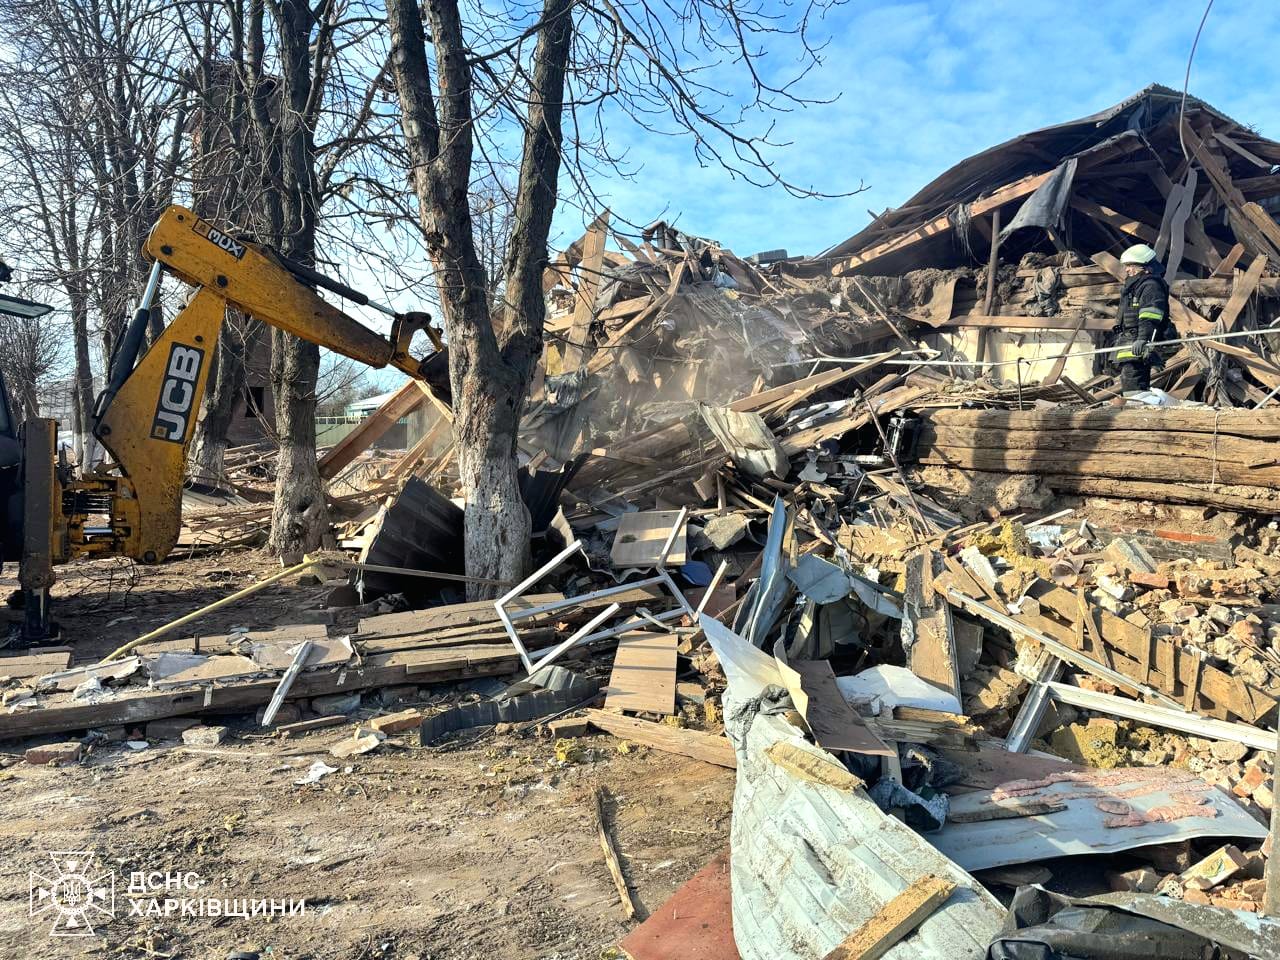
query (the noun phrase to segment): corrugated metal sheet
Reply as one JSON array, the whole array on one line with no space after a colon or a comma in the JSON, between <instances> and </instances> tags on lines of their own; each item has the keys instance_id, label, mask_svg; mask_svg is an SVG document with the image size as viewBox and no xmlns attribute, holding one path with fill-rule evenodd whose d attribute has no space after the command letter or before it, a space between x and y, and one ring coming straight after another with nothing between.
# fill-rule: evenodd
<instances>
[{"instance_id":1,"label":"corrugated metal sheet","mask_svg":"<svg viewBox=\"0 0 1280 960\"><path fill-rule=\"evenodd\" d=\"M788 743L823 762L836 763L830 755L808 743L797 728L781 714L761 713L759 697L768 685L780 685L775 661L705 615L700 621L730 681L725 697L727 731L739 757L731 837L731 855L734 935L743 960L810 960L822 957L915 880L932 873L955 881L958 890L911 935L885 954L891 960L978 960L999 928L1005 912L998 902L962 869L944 857L904 823L882 813L860 788L852 792L802 778L777 766L765 753L775 743Z\"/></svg>"},{"instance_id":2,"label":"corrugated metal sheet","mask_svg":"<svg viewBox=\"0 0 1280 960\"><path fill-rule=\"evenodd\" d=\"M1048 815L966 823L948 823L942 830L927 837L936 848L968 871L1062 856L1115 852L1150 845L1203 837L1264 839L1267 830L1223 792L1216 790L1195 794L1207 800L1218 814L1213 818L1195 816L1169 822L1146 823L1139 826L1107 828L1103 822L1111 815L1099 809L1098 787L1060 781L1035 794L1034 799L1067 803L1066 810ZM1187 787L1176 783L1166 789L1135 797L1122 797L1125 785L1118 785L1111 791L1138 812L1174 803L1174 795ZM985 791L952 797L951 815L983 809L990 794ZM1183 772L1148 769L1139 771L1144 778L1153 779ZM1072 799L1082 791L1096 795Z\"/></svg>"}]
</instances>

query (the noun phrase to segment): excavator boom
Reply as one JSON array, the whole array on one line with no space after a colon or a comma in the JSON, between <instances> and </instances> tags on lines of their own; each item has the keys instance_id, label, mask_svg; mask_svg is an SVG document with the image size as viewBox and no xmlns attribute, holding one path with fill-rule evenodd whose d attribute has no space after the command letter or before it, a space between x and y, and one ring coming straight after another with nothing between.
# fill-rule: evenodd
<instances>
[{"instance_id":1,"label":"excavator boom","mask_svg":"<svg viewBox=\"0 0 1280 960\"><path fill-rule=\"evenodd\" d=\"M181 498L188 451L227 309L231 306L269 325L373 367L392 366L424 382L423 364L408 353L414 332L425 329L437 350L443 346L426 313L398 314L346 286L287 259L270 248L232 236L180 206L170 206L154 225L142 252L154 265L143 301L123 335L95 408L94 433L116 461L107 469L100 468L76 478L56 468L52 446L53 420L29 424L24 467L25 489L23 584L30 600L45 603L54 565L82 555L123 555L148 564L162 561L175 546L181 529ZM152 301L164 270L196 288L187 303L143 354ZM321 286L392 316L392 335L383 337L322 298L313 287ZM90 525L90 518L106 515L106 524Z\"/></svg>"}]
</instances>

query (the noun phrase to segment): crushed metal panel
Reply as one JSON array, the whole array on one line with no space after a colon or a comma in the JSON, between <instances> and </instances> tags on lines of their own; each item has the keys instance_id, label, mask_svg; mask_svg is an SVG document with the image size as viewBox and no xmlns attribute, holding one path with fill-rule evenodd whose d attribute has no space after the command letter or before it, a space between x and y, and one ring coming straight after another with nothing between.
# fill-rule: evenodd
<instances>
[{"instance_id":1,"label":"crushed metal panel","mask_svg":"<svg viewBox=\"0 0 1280 960\"><path fill-rule=\"evenodd\" d=\"M907 825L885 814L860 790L849 791L795 775L773 761L766 752L776 743L789 744L791 753L811 754L817 764L838 765L832 756L808 743L782 714L760 712L760 694L770 685L782 687L775 661L706 615L699 620L730 682L725 697L727 731L739 760L733 810L731 876L735 938L743 960L823 957L913 881L932 873L957 883L957 891L910 936L885 953L890 960L979 960L1001 924L1005 911L998 902L967 873L943 857Z\"/></svg>"},{"instance_id":2,"label":"crushed metal panel","mask_svg":"<svg viewBox=\"0 0 1280 960\"><path fill-rule=\"evenodd\" d=\"M1110 906L1184 929L1260 960L1280 960L1280 919L1260 916L1252 913L1206 905L1195 904L1162 896L1129 892L1117 892L1092 897L1083 902Z\"/></svg>"},{"instance_id":3,"label":"crushed metal panel","mask_svg":"<svg viewBox=\"0 0 1280 960\"><path fill-rule=\"evenodd\" d=\"M772 476L784 480L790 471L790 460L759 413L736 411L730 408L699 404L699 412L716 438L738 466L757 480Z\"/></svg>"},{"instance_id":4,"label":"crushed metal panel","mask_svg":"<svg viewBox=\"0 0 1280 960\"><path fill-rule=\"evenodd\" d=\"M1268 832L1231 797L1183 771L1154 768L1121 768L1113 770L1083 770L1060 775L1078 778L1054 782L1018 780L1004 786L1024 800L1066 802L1065 811L1038 816L964 823L948 822L941 831L929 835L929 841L945 855L970 871L1064 856L1110 853L1156 844L1207 837L1262 839ZM1106 821L1117 816L1118 805L1108 812L1098 805L1125 803L1138 815L1179 805L1189 814L1173 820L1107 827ZM951 817L991 808L993 791L964 794L952 797ZM1204 807L1200 816L1188 812L1199 803ZM1045 784L1033 790L1031 784Z\"/></svg>"}]
</instances>

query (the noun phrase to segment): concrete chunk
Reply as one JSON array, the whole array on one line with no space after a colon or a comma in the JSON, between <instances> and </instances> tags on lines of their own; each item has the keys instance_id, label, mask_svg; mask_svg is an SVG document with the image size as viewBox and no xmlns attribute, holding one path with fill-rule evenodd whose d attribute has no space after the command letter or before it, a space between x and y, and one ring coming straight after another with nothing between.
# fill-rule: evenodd
<instances>
[{"instance_id":1,"label":"concrete chunk","mask_svg":"<svg viewBox=\"0 0 1280 960\"><path fill-rule=\"evenodd\" d=\"M212 726L198 725L183 731L181 737L184 744L191 746L201 746L210 747L220 745L225 739L228 732L227 728L223 726Z\"/></svg>"},{"instance_id":2,"label":"concrete chunk","mask_svg":"<svg viewBox=\"0 0 1280 960\"><path fill-rule=\"evenodd\" d=\"M24 755L25 762L35 765L46 765L57 766L75 763L81 758L82 746L79 741L68 741L29 748Z\"/></svg>"}]
</instances>

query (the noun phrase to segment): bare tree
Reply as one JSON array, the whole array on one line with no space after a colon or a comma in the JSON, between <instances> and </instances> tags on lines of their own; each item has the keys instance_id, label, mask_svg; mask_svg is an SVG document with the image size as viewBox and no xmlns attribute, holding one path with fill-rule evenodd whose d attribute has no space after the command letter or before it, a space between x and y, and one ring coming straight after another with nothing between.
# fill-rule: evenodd
<instances>
[{"instance_id":1,"label":"bare tree","mask_svg":"<svg viewBox=\"0 0 1280 960\"><path fill-rule=\"evenodd\" d=\"M805 195L813 192L783 179L773 166L768 124L756 131L747 118L803 104L794 83L819 61L820 47L809 39L810 20L827 0L780 9L764 0L693 0L679 7L643 0L597 3L590 0L543 0L535 7L473 3L464 10L456 0L426 0L427 30L416 0L386 0L392 68L401 107L403 129L424 237L436 271L449 348L460 478L466 502L465 549L469 575L517 581L527 569L530 526L516 483L516 439L525 396L542 345L545 308L541 278L547 259L547 240L564 173L588 201L591 170L619 165L604 134L608 111L656 132L686 134L698 161L718 163L733 175ZM486 296L491 281L477 247L475 218L467 201L473 170L491 165L515 130L523 135L513 221L502 270L502 323ZM790 47L800 67L784 79L762 64L765 44ZM743 98L727 92L726 69L750 91Z\"/></svg>"},{"instance_id":2,"label":"bare tree","mask_svg":"<svg viewBox=\"0 0 1280 960\"><path fill-rule=\"evenodd\" d=\"M65 363L68 343L66 322L53 314L35 318L0 315L0 369L24 419L40 415L40 395L49 378ZM15 294L22 295L30 292L21 286Z\"/></svg>"}]
</instances>

